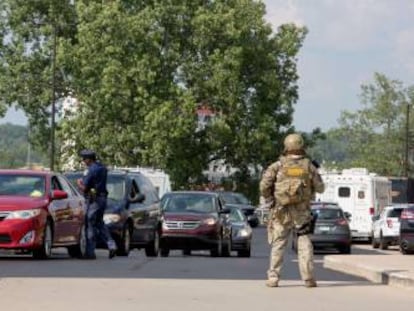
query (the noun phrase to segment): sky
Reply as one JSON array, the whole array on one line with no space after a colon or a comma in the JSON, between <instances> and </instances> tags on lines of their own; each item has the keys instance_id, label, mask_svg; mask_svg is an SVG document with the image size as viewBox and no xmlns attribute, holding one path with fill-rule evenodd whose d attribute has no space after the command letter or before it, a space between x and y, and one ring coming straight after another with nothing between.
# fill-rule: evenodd
<instances>
[{"instance_id":1,"label":"sky","mask_svg":"<svg viewBox=\"0 0 414 311\"><path fill-rule=\"evenodd\" d=\"M309 32L305 39L304 44L298 56L299 90L299 101L295 104L294 125L299 131L310 131L318 126L324 131L337 126L341 111L356 111L362 108L360 99L361 85L372 83L375 71L384 74L389 78L402 81L405 86L414 85L414 0L263 0L267 9L266 20L271 23L275 31L282 23L294 23L308 28ZM12 108L0 122L8 122L25 125L26 119L22 113Z\"/></svg>"}]
</instances>

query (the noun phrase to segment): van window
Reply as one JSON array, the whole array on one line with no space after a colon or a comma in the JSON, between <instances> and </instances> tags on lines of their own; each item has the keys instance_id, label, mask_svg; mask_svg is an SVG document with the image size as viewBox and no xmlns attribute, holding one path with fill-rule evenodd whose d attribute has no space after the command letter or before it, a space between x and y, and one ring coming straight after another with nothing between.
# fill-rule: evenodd
<instances>
[{"instance_id":1,"label":"van window","mask_svg":"<svg viewBox=\"0 0 414 311\"><path fill-rule=\"evenodd\" d=\"M341 197L350 197L350 195L351 189L348 187L340 187L338 190L338 196Z\"/></svg>"}]
</instances>

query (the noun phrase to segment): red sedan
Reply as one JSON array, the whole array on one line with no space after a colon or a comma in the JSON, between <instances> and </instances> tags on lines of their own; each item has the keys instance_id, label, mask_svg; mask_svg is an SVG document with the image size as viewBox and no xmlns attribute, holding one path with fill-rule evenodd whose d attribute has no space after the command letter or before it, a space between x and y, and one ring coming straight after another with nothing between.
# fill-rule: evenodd
<instances>
[{"instance_id":1,"label":"red sedan","mask_svg":"<svg viewBox=\"0 0 414 311\"><path fill-rule=\"evenodd\" d=\"M65 177L60 174L48 171L24 170L0 170L0 249L31 251L34 258L45 259L51 256L53 247L67 247L70 257L82 257L85 252L86 239L84 226L85 212L86 205L84 199Z\"/></svg>"}]
</instances>

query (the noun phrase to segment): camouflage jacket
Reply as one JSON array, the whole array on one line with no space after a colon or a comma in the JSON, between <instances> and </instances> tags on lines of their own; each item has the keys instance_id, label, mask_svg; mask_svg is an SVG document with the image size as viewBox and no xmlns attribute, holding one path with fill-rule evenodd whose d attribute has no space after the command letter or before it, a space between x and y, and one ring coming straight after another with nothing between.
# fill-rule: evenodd
<instances>
[{"instance_id":1,"label":"camouflage jacket","mask_svg":"<svg viewBox=\"0 0 414 311\"><path fill-rule=\"evenodd\" d=\"M273 207L278 205L275 198L275 185L279 174L279 170L281 166L281 162L279 158L279 160L270 165L265 171L260 182L260 195L264 198L266 203L273 202ZM313 194L316 192L321 193L324 191L324 184L321 177L316 168L313 164L310 164L309 170L311 177L311 186ZM286 157L294 157L297 159L303 158L303 156L293 155L289 155Z\"/></svg>"}]
</instances>

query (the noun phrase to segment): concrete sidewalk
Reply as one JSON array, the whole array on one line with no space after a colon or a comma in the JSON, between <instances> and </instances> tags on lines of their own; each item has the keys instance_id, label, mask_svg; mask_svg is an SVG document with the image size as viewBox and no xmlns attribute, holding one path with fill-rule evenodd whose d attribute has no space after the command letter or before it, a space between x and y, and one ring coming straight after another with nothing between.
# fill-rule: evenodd
<instances>
[{"instance_id":1,"label":"concrete sidewalk","mask_svg":"<svg viewBox=\"0 0 414 311\"><path fill-rule=\"evenodd\" d=\"M383 254L363 255L329 255L324 257L324 267L334 270L353 275L365 278L375 283L407 288L414 290L414 255L404 255L400 254L392 255Z\"/></svg>"}]
</instances>

